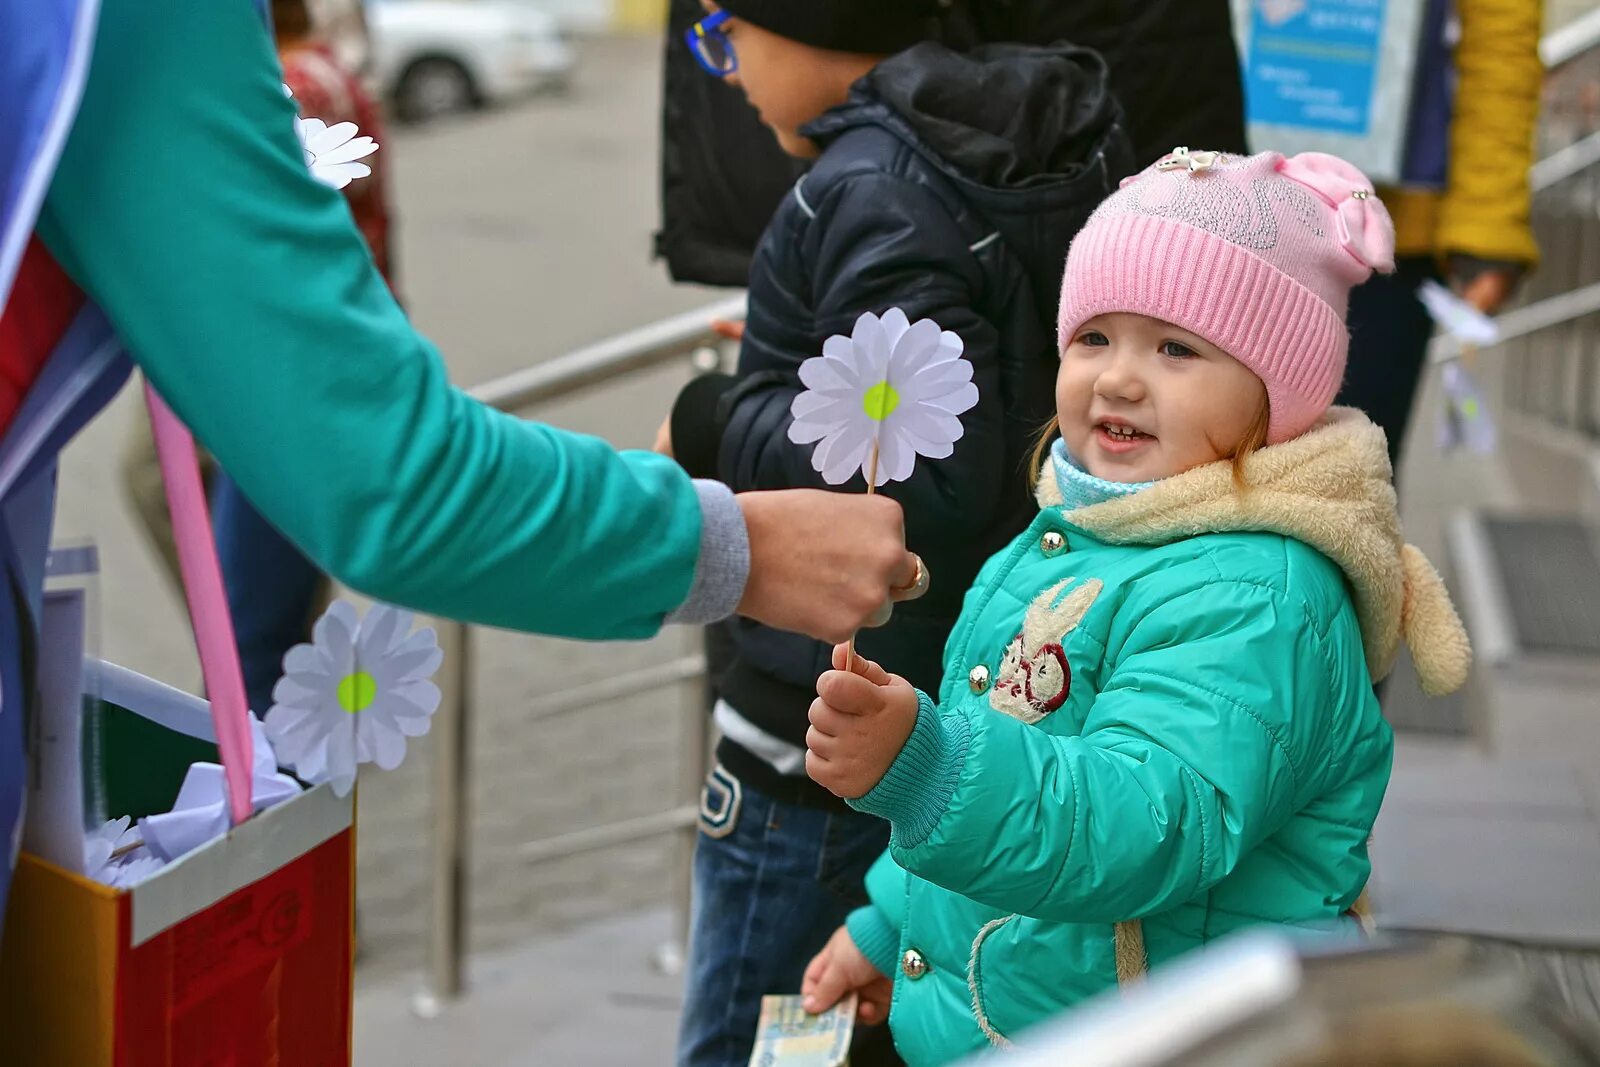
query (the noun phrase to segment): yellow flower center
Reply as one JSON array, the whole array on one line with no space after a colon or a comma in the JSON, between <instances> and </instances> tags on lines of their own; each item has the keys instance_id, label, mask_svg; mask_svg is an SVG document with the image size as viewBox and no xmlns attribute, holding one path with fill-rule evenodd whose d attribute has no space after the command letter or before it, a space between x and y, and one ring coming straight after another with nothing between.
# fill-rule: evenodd
<instances>
[{"instance_id":1,"label":"yellow flower center","mask_svg":"<svg viewBox=\"0 0 1600 1067\"><path fill-rule=\"evenodd\" d=\"M376 682L371 675L363 670L344 677L338 685L336 697L341 707L348 713L358 713L373 703L377 694Z\"/></svg>"},{"instance_id":2,"label":"yellow flower center","mask_svg":"<svg viewBox=\"0 0 1600 1067\"><path fill-rule=\"evenodd\" d=\"M899 406L900 398L896 390L886 380L873 386L866 391L863 398L863 406L867 416L875 421L883 421Z\"/></svg>"}]
</instances>

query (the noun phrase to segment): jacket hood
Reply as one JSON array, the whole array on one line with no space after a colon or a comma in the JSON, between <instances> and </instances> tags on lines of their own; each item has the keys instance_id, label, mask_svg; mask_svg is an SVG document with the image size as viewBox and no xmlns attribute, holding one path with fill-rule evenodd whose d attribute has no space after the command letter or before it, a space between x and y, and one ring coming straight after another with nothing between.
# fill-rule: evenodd
<instances>
[{"instance_id":1,"label":"jacket hood","mask_svg":"<svg viewBox=\"0 0 1600 1067\"><path fill-rule=\"evenodd\" d=\"M1334 408L1315 428L1298 438L1259 450L1244 461L1245 491L1235 488L1230 462L1212 463L1163 480L1140 492L1067 512L1068 520L1101 541L1116 544L1159 544L1207 533L1270 532L1299 540L1318 550L1342 569L1352 590L1369 669L1375 681L1391 670L1402 638L1409 647L1425 692L1435 696L1450 692L1464 684L1471 664L1470 642L1440 578L1421 551L1403 541L1383 432L1355 409ZM1041 507L1061 507L1062 498L1050 466L1037 482L1036 495Z\"/></svg>"},{"instance_id":2,"label":"jacket hood","mask_svg":"<svg viewBox=\"0 0 1600 1067\"><path fill-rule=\"evenodd\" d=\"M960 53L930 41L887 58L857 83L847 104L819 120L818 126L882 120L885 109L951 172L972 183L998 190L1022 190L1070 180L1095 161L1109 128L1120 122L1120 110L1110 92L1107 67L1097 52L1066 44L1044 47L991 43Z\"/></svg>"},{"instance_id":3,"label":"jacket hood","mask_svg":"<svg viewBox=\"0 0 1600 1067\"><path fill-rule=\"evenodd\" d=\"M930 41L887 58L856 83L847 102L823 115L800 131L823 147L861 126L875 126L887 131L953 184L967 204L991 224L1034 281L1042 307L1054 307L1068 245L1091 211L1132 168L1132 156L1118 103L1110 90L1106 64L1097 52L1072 45L985 44L960 53Z\"/></svg>"}]
</instances>

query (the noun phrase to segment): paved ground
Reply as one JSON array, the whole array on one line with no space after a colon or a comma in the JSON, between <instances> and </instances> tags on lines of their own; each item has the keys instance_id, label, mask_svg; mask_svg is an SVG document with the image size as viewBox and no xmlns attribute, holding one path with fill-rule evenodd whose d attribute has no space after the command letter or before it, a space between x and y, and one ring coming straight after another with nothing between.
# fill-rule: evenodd
<instances>
[{"instance_id":1,"label":"paved ground","mask_svg":"<svg viewBox=\"0 0 1600 1067\"><path fill-rule=\"evenodd\" d=\"M653 947L672 932L671 913L657 908L605 920L473 959L473 994L432 1019L420 1019L409 1010L409 986L398 981L363 986L356 994L355 1063L360 1067L419 1067L446 1064L461 1067L662 1067L671 1063L680 998L677 981L652 970L648 958Z\"/></svg>"}]
</instances>

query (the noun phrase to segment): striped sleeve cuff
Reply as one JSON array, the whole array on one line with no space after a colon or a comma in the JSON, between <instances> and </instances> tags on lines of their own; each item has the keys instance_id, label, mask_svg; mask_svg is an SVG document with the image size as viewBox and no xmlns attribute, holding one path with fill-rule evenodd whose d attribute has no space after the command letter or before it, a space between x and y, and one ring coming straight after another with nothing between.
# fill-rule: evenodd
<instances>
[{"instance_id":1,"label":"striped sleeve cuff","mask_svg":"<svg viewBox=\"0 0 1600 1067\"><path fill-rule=\"evenodd\" d=\"M666 617L667 623L704 624L723 619L734 613L744 592L750 566L748 533L743 515L732 491L720 482L696 479L693 484L699 499L702 517L699 550L693 582L686 601Z\"/></svg>"},{"instance_id":2,"label":"striped sleeve cuff","mask_svg":"<svg viewBox=\"0 0 1600 1067\"><path fill-rule=\"evenodd\" d=\"M855 945L880 973L887 977L894 976L899 950L899 932L893 928L880 910L874 906L868 905L859 908L849 914L845 924L848 932Z\"/></svg>"}]
</instances>

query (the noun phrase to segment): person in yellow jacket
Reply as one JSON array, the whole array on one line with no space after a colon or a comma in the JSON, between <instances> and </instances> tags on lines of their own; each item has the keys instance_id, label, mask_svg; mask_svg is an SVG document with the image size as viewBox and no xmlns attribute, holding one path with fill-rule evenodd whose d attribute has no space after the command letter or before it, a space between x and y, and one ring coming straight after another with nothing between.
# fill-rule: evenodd
<instances>
[{"instance_id":1,"label":"person in yellow jacket","mask_svg":"<svg viewBox=\"0 0 1600 1067\"><path fill-rule=\"evenodd\" d=\"M1349 314L1351 341L1348 373L1338 403L1360 408L1385 430L1396 468L1433 324L1415 294L1427 278L1447 281L1467 300L1490 314L1501 306L1523 274L1537 263L1538 251L1530 225L1531 190L1528 183L1543 70L1538 53L1543 11L1543 0L1423 0L1427 3L1402 183L1378 190L1395 223L1397 272L1375 278L1352 292Z\"/></svg>"}]
</instances>

